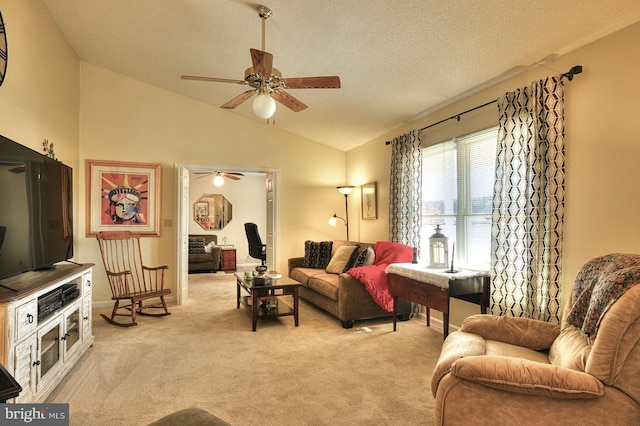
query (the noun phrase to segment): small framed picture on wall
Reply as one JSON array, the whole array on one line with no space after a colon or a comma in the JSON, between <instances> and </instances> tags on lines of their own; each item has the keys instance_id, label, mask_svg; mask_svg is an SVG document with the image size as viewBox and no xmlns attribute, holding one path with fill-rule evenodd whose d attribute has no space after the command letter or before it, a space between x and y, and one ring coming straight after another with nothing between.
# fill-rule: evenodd
<instances>
[{"instance_id":1,"label":"small framed picture on wall","mask_svg":"<svg viewBox=\"0 0 640 426\"><path fill-rule=\"evenodd\" d=\"M363 220L370 220L377 219L377 189L376 182L371 182L373 183L368 183L361 186L362 217Z\"/></svg>"}]
</instances>

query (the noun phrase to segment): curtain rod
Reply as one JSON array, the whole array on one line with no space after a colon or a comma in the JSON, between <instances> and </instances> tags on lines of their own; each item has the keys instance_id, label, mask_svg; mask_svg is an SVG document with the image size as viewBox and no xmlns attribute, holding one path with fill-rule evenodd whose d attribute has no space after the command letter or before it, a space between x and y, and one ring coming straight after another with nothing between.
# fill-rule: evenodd
<instances>
[{"instance_id":1,"label":"curtain rod","mask_svg":"<svg viewBox=\"0 0 640 426\"><path fill-rule=\"evenodd\" d=\"M497 103L497 99L490 101L483 104L459 113L452 116L431 124L421 128L418 130L422 131L440 124L453 119L460 121L460 117L463 115L492 104ZM561 80L564 78L568 78L569 82L573 80L574 75L582 73L583 70L581 65L576 65L566 72L561 75ZM387 145L391 144L391 140L384 143Z\"/></svg>"}]
</instances>

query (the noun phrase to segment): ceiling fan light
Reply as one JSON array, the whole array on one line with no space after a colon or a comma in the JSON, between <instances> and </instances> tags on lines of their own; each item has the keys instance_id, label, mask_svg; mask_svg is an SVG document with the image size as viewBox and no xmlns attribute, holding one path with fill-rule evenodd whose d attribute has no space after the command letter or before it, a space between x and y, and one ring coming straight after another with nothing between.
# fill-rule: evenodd
<instances>
[{"instance_id":1,"label":"ceiling fan light","mask_svg":"<svg viewBox=\"0 0 640 426\"><path fill-rule=\"evenodd\" d=\"M259 93L255 98L253 102L253 110L255 114L259 117L263 119L267 119L273 116L276 110L276 103L274 99L267 93Z\"/></svg>"},{"instance_id":2,"label":"ceiling fan light","mask_svg":"<svg viewBox=\"0 0 640 426\"><path fill-rule=\"evenodd\" d=\"M221 175L217 174L213 179L213 183L216 187L220 187L224 185L224 179Z\"/></svg>"}]
</instances>

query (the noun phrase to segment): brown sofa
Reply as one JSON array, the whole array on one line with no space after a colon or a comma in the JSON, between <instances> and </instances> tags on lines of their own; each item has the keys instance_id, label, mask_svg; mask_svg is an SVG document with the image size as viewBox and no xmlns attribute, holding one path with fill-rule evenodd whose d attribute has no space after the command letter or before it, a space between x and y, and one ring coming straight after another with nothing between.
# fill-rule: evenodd
<instances>
[{"instance_id":1,"label":"brown sofa","mask_svg":"<svg viewBox=\"0 0 640 426\"><path fill-rule=\"evenodd\" d=\"M202 235L189 235L188 269L188 273L203 272L215 272L220 269L221 261L221 248L217 244L217 235L204 234ZM211 243L213 243L214 247L206 247Z\"/></svg>"},{"instance_id":2,"label":"brown sofa","mask_svg":"<svg viewBox=\"0 0 640 426\"><path fill-rule=\"evenodd\" d=\"M621 425L640 424L640 284L640 255L636 259L637 266L617 269L625 261L619 254L608 258L595 259L584 266L579 276L588 275L589 292L582 292L577 285L568 304L561 327L555 324L524 318L502 317L491 315L475 315L467 318L459 331L450 334L446 339L432 377L432 392L435 398L434 425L478 424L497 425L542 424ZM630 280L634 282L620 295L620 285ZM610 298L616 292L617 299Z\"/></svg>"},{"instance_id":3,"label":"brown sofa","mask_svg":"<svg viewBox=\"0 0 640 426\"><path fill-rule=\"evenodd\" d=\"M379 307L360 281L346 273L327 273L325 269L317 268L302 268L304 257L296 257L288 260L288 273L289 277L301 283L299 293L300 297L330 313L341 321L344 328L353 328L354 321L392 316L392 313L386 311ZM375 244L341 240L333 240L332 255L343 245L359 245L358 254L368 247L374 248ZM408 319L411 309L411 303L405 300L400 299L398 305L398 313L402 321Z\"/></svg>"}]
</instances>

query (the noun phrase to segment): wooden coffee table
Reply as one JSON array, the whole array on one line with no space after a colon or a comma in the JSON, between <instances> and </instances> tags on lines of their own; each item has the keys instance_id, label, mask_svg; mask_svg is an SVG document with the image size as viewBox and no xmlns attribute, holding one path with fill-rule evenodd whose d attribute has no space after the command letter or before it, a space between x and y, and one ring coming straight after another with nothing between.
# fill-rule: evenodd
<instances>
[{"instance_id":1,"label":"wooden coffee table","mask_svg":"<svg viewBox=\"0 0 640 426\"><path fill-rule=\"evenodd\" d=\"M256 285L254 280L246 280L243 272L235 272L235 276L237 280L237 309L239 309L241 304L252 312L252 331L256 332L257 318L292 316L294 317L294 321L296 328L299 324L299 305L298 290L301 285L300 283L288 277L284 277L277 279L272 279L272 283L268 285ZM291 297L293 306L288 305L283 299ZM247 294L243 296L243 289Z\"/></svg>"}]
</instances>

